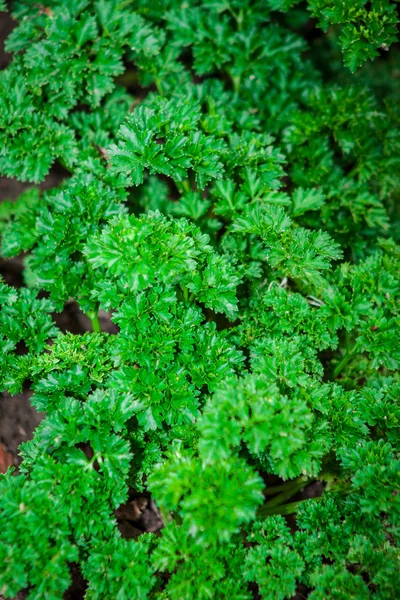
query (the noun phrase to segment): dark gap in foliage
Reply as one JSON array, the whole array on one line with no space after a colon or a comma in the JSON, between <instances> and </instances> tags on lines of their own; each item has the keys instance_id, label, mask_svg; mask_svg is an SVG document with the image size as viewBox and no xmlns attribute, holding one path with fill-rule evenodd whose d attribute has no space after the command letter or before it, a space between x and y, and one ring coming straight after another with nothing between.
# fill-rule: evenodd
<instances>
[{"instance_id":1,"label":"dark gap in foliage","mask_svg":"<svg viewBox=\"0 0 400 600\"><path fill-rule=\"evenodd\" d=\"M37 298L40 299L50 299L50 292L47 290L40 290L37 295Z\"/></svg>"},{"instance_id":2,"label":"dark gap in foliage","mask_svg":"<svg viewBox=\"0 0 400 600\"><path fill-rule=\"evenodd\" d=\"M30 379L25 379L22 386L22 390L24 394L33 392L32 391L33 381Z\"/></svg>"},{"instance_id":3,"label":"dark gap in foliage","mask_svg":"<svg viewBox=\"0 0 400 600\"><path fill-rule=\"evenodd\" d=\"M220 331L236 327L240 323L239 318L233 321L229 319L222 313L216 313L212 310L208 308L203 305L200 305L205 316L207 322L215 322L217 331Z\"/></svg>"},{"instance_id":4,"label":"dark gap in foliage","mask_svg":"<svg viewBox=\"0 0 400 600\"><path fill-rule=\"evenodd\" d=\"M243 348L242 351L244 358L243 367L245 371L250 372L251 372L251 361L252 357L251 354L251 350L247 347L245 348Z\"/></svg>"},{"instance_id":5,"label":"dark gap in foliage","mask_svg":"<svg viewBox=\"0 0 400 600\"><path fill-rule=\"evenodd\" d=\"M63 600L83 600L87 589L87 583L83 577L80 567L77 563L70 563L69 568L72 581L70 586L65 592L63 596Z\"/></svg>"},{"instance_id":6,"label":"dark gap in foliage","mask_svg":"<svg viewBox=\"0 0 400 600\"><path fill-rule=\"evenodd\" d=\"M4 46L4 42L9 35L16 26L17 23L8 12L0 14L0 69L4 69L12 60L12 54L6 52ZM10 1L6 3L10 6Z\"/></svg>"},{"instance_id":7,"label":"dark gap in foliage","mask_svg":"<svg viewBox=\"0 0 400 600\"><path fill-rule=\"evenodd\" d=\"M74 299L70 299L65 305L63 311L51 313L53 320L63 333L69 332L74 334L79 335L92 330L92 326L90 320L84 312L80 309L79 305ZM117 334L119 331L119 326L112 321L112 314L104 311L99 311L99 320L102 331L111 334Z\"/></svg>"},{"instance_id":8,"label":"dark gap in foliage","mask_svg":"<svg viewBox=\"0 0 400 600\"><path fill-rule=\"evenodd\" d=\"M323 495L325 488L325 484L321 481L314 481L304 487L299 493L292 497L291 501L304 500L313 498L317 498Z\"/></svg>"},{"instance_id":9,"label":"dark gap in foliage","mask_svg":"<svg viewBox=\"0 0 400 600\"><path fill-rule=\"evenodd\" d=\"M269 487L274 487L283 483L284 483L283 479L276 475L272 473L265 473L267 472L260 471L260 473L265 483L265 487L267 492Z\"/></svg>"},{"instance_id":10,"label":"dark gap in foliage","mask_svg":"<svg viewBox=\"0 0 400 600\"><path fill-rule=\"evenodd\" d=\"M87 459L90 461L92 460L94 456L94 452L89 442L81 442L76 444L75 443L75 447L83 452ZM97 460L96 459L93 463L93 469L97 472L101 471L100 470L100 466Z\"/></svg>"},{"instance_id":11,"label":"dark gap in foliage","mask_svg":"<svg viewBox=\"0 0 400 600\"><path fill-rule=\"evenodd\" d=\"M303 584L298 584L296 590L296 592L295 596L290 600L303 600L307 599L309 595L312 590L308 588Z\"/></svg>"},{"instance_id":12,"label":"dark gap in foliage","mask_svg":"<svg viewBox=\"0 0 400 600\"><path fill-rule=\"evenodd\" d=\"M18 288L24 287L23 270L23 265L21 260L18 256L14 258L8 259L0 258L0 276L2 277L6 284Z\"/></svg>"},{"instance_id":13,"label":"dark gap in foliage","mask_svg":"<svg viewBox=\"0 0 400 600\"><path fill-rule=\"evenodd\" d=\"M192 71L192 76L194 81L196 77L199 77L194 74L194 58L192 49L189 45L188 47L182 49L179 58L179 62L183 64L184 66Z\"/></svg>"},{"instance_id":14,"label":"dark gap in foliage","mask_svg":"<svg viewBox=\"0 0 400 600\"><path fill-rule=\"evenodd\" d=\"M161 515L150 493L146 492L136 492L130 489L128 501L115 510L115 515L120 527L121 534L126 538L137 537L140 533L147 532L155 533L161 530L164 526Z\"/></svg>"},{"instance_id":15,"label":"dark gap in foliage","mask_svg":"<svg viewBox=\"0 0 400 600\"><path fill-rule=\"evenodd\" d=\"M53 320L63 333L69 332L78 335L91 330L90 321L80 309L78 303L74 300L71 299L66 303L62 312L56 312L52 314Z\"/></svg>"},{"instance_id":16,"label":"dark gap in foliage","mask_svg":"<svg viewBox=\"0 0 400 600\"><path fill-rule=\"evenodd\" d=\"M323 378L321 379L325 382L328 382L332 380L332 374L333 370L332 361L336 355L336 351L329 348L318 352L318 359L324 367Z\"/></svg>"},{"instance_id":17,"label":"dark gap in foliage","mask_svg":"<svg viewBox=\"0 0 400 600\"><path fill-rule=\"evenodd\" d=\"M13 395L6 392L2 393L0 397L0 442L3 443L9 453L10 452L13 458L13 465L18 466L21 461L18 449L21 443L32 439L34 430L45 415L38 413L35 408L31 405L30 398L32 394L31 387L32 382L25 382L24 388L21 393Z\"/></svg>"},{"instance_id":18,"label":"dark gap in foliage","mask_svg":"<svg viewBox=\"0 0 400 600\"><path fill-rule=\"evenodd\" d=\"M70 256L70 260L73 262L77 262L81 261L83 257L81 252L77 251L74 251Z\"/></svg>"},{"instance_id":19,"label":"dark gap in foliage","mask_svg":"<svg viewBox=\"0 0 400 600\"><path fill-rule=\"evenodd\" d=\"M29 349L26 343L22 338L16 345L16 347L15 351L17 356L21 356L25 355L29 353Z\"/></svg>"},{"instance_id":20,"label":"dark gap in foliage","mask_svg":"<svg viewBox=\"0 0 400 600\"><path fill-rule=\"evenodd\" d=\"M250 582L252 583L248 583L247 588L250 593L251 593L254 600L262 600L262 596L260 594L258 585L256 583Z\"/></svg>"}]
</instances>

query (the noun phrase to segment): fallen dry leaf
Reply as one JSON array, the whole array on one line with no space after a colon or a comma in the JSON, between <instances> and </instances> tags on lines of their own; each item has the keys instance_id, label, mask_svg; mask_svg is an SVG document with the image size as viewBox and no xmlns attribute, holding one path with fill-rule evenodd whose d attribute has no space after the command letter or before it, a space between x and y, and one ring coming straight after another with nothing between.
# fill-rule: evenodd
<instances>
[{"instance_id":1,"label":"fallen dry leaf","mask_svg":"<svg viewBox=\"0 0 400 600\"><path fill-rule=\"evenodd\" d=\"M118 520L128 520L135 521L139 520L142 514L147 507L149 500L145 497L139 497L120 506L116 511L116 516Z\"/></svg>"},{"instance_id":2,"label":"fallen dry leaf","mask_svg":"<svg viewBox=\"0 0 400 600\"><path fill-rule=\"evenodd\" d=\"M4 445L0 443L0 473L6 473L8 467L12 465L13 463L13 458L11 454L6 451Z\"/></svg>"}]
</instances>

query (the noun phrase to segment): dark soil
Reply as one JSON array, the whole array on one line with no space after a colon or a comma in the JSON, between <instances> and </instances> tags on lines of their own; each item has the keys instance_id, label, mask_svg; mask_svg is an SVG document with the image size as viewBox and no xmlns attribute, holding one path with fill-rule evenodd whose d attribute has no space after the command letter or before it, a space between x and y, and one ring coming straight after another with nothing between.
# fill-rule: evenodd
<instances>
[{"instance_id":1,"label":"dark soil","mask_svg":"<svg viewBox=\"0 0 400 600\"><path fill-rule=\"evenodd\" d=\"M13 56L5 52L4 46L4 42L15 26L16 22L12 20L11 16L7 13L0 13L0 70L7 66Z\"/></svg>"},{"instance_id":2,"label":"dark soil","mask_svg":"<svg viewBox=\"0 0 400 600\"><path fill-rule=\"evenodd\" d=\"M34 430L40 422L44 415L39 413L31 406L30 401L31 391L28 390L24 393L12 396L6 393L2 394L0 401L0 443L2 443L5 449L12 457L12 464L17 467L20 463L20 457L18 453L18 448L21 443L32 439Z\"/></svg>"}]
</instances>

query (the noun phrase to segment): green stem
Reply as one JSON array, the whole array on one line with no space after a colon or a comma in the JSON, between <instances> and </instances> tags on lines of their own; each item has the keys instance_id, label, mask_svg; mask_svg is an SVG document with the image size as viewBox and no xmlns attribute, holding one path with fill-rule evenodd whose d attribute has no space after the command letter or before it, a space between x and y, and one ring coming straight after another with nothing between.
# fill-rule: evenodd
<instances>
[{"instance_id":1,"label":"green stem","mask_svg":"<svg viewBox=\"0 0 400 600\"><path fill-rule=\"evenodd\" d=\"M282 505L284 503L312 481L311 477L308 479L300 478L289 483L292 485L287 485L285 490L284 488L281 493L280 493L270 500L264 504L263 508L267 508L266 509Z\"/></svg>"},{"instance_id":2,"label":"green stem","mask_svg":"<svg viewBox=\"0 0 400 600\"><path fill-rule=\"evenodd\" d=\"M241 78L242 77L233 75L229 70L228 72L231 79L234 91L236 96L237 96L240 90L241 82Z\"/></svg>"},{"instance_id":3,"label":"green stem","mask_svg":"<svg viewBox=\"0 0 400 600\"><path fill-rule=\"evenodd\" d=\"M352 360L357 349L357 342L353 347L346 352L340 361L336 366L333 372L333 376L336 377L340 374L347 365Z\"/></svg>"},{"instance_id":4,"label":"green stem","mask_svg":"<svg viewBox=\"0 0 400 600\"><path fill-rule=\"evenodd\" d=\"M315 501L320 501L324 496L320 496L315 498L305 499L278 506L274 506L270 507L264 506L260 508L256 513L260 516L285 515L287 515L295 513L302 503L306 502Z\"/></svg>"},{"instance_id":5,"label":"green stem","mask_svg":"<svg viewBox=\"0 0 400 600\"><path fill-rule=\"evenodd\" d=\"M181 187L182 185L183 192L188 193L190 192L190 184L189 179L183 179L181 182Z\"/></svg>"},{"instance_id":6,"label":"green stem","mask_svg":"<svg viewBox=\"0 0 400 600\"><path fill-rule=\"evenodd\" d=\"M281 503L283 502L273 504L269 502L258 509L257 514L259 516L284 515L294 514L304 502L317 502L324 498L325 490L322 495L314 498L308 498L285 504ZM351 493L352 489L349 483L338 482L338 483L330 488L329 492L332 492L344 495ZM295 494L291 494L292 497Z\"/></svg>"},{"instance_id":7,"label":"green stem","mask_svg":"<svg viewBox=\"0 0 400 600\"><path fill-rule=\"evenodd\" d=\"M238 32L242 31L243 23L243 17L244 17L243 13L243 9L242 8L239 12L237 19Z\"/></svg>"},{"instance_id":8,"label":"green stem","mask_svg":"<svg viewBox=\"0 0 400 600\"><path fill-rule=\"evenodd\" d=\"M161 80L157 78L155 78L154 81L155 84L158 92L161 95L163 95L163 91L162 87Z\"/></svg>"},{"instance_id":9,"label":"green stem","mask_svg":"<svg viewBox=\"0 0 400 600\"><path fill-rule=\"evenodd\" d=\"M97 310L93 310L95 311L90 311L87 315L91 322L93 332L98 333L102 332L99 319L98 312Z\"/></svg>"},{"instance_id":10,"label":"green stem","mask_svg":"<svg viewBox=\"0 0 400 600\"><path fill-rule=\"evenodd\" d=\"M296 487L301 483L303 487L310 482L310 479L302 476L295 479L281 484L276 486L269 487L264 490L264 496L274 496L279 493L288 490L290 490Z\"/></svg>"}]
</instances>

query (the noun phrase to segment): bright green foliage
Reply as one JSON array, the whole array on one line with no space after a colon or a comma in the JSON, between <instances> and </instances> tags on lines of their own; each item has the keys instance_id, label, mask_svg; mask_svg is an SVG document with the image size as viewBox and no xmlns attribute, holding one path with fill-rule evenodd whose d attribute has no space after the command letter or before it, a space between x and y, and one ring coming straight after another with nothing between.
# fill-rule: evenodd
<instances>
[{"instance_id":1,"label":"bright green foliage","mask_svg":"<svg viewBox=\"0 0 400 600\"><path fill-rule=\"evenodd\" d=\"M239 525L254 519L256 507L263 502L262 489L262 481L244 461L236 460L216 462L211 466L206 466L200 461L189 456L181 456L178 449L167 463L155 470L149 481L150 488L159 499L162 506L187 520L190 525L189 534L196 539L196 543L207 545L215 541L228 542L233 534L239 531ZM218 508L213 502L203 502L210 492L217 497L225 498Z\"/></svg>"},{"instance_id":2,"label":"bright green foliage","mask_svg":"<svg viewBox=\"0 0 400 600\"><path fill-rule=\"evenodd\" d=\"M162 536L152 556L152 564L154 569L166 575L172 573L165 586L165 592L157 596L161 598L171 598L171 600L178 600L183 597L192 598L196 593L196 598L203 600L210 598L222 600L229 597L235 600L251 600L252 596L243 580L242 569L245 553L241 538L237 535L229 542L222 544L215 543L211 544L199 543L192 537L189 523L178 526L172 521L165 526Z\"/></svg>"},{"instance_id":3,"label":"bright green foliage","mask_svg":"<svg viewBox=\"0 0 400 600\"><path fill-rule=\"evenodd\" d=\"M276 516L262 522L255 521L248 536L249 541L255 545L249 549L246 558L244 568L245 579L258 585L263 598L270 599L282 599L293 596L296 590L296 581L304 569L304 563L300 556L292 547L293 542L289 530L282 517Z\"/></svg>"},{"instance_id":4,"label":"bright green foliage","mask_svg":"<svg viewBox=\"0 0 400 600\"><path fill-rule=\"evenodd\" d=\"M23 251L32 250L27 263L27 276L31 282L50 292L51 297L60 311L70 296L76 297L84 309L88 311L93 309L90 293L94 286L93 275L82 257L83 248L89 235L94 233L109 219L123 210L120 204L125 197L124 191L110 186L86 172L77 178L68 179L62 187L45 193L43 199L33 190L24 194L17 202L10 207L11 217L3 232L2 255L13 256Z\"/></svg>"},{"instance_id":5,"label":"bright green foliage","mask_svg":"<svg viewBox=\"0 0 400 600\"><path fill-rule=\"evenodd\" d=\"M126 598L133 597L139 600L146 600L155 582L149 562L149 555L156 543L155 537L151 534L145 534L136 542L123 540L117 534L105 543L100 543L91 550L89 559L82 572L88 579L88 589L85 597L92 600L99 600L105 598Z\"/></svg>"},{"instance_id":6,"label":"bright green foliage","mask_svg":"<svg viewBox=\"0 0 400 600\"><path fill-rule=\"evenodd\" d=\"M2 576L2 592L9 597L14 597L18 591L31 585L36 589L34 598L43 593L43 597L57 599L60 588L65 589L70 581L67 561L77 560L78 556L77 548L68 541L71 533L67 512L59 506L60 500L53 492L49 485L40 485L35 481L24 482L21 478L11 477L2 483L1 539L0 554L3 567ZM40 540L40 544L32 545L28 552L18 541L21 536ZM44 579L43 572L48 572ZM19 565L16 569L16 561Z\"/></svg>"},{"instance_id":7,"label":"bright green foliage","mask_svg":"<svg viewBox=\"0 0 400 600\"><path fill-rule=\"evenodd\" d=\"M343 53L344 62L353 72L366 61L379 56L378 50L388 51L391 44L397 41L397 28L399 21L396 4L399 0L373 0L369 2L365 0L307 0L307 8L311 15L318 19L318 25L325 33L333 26ZM273 10L286 11L299 3L299 0L267 0L265 4Z\"/></svg>"},{"instance_id":8,"label":"bright green foliage","mask_svg":"<svg viewBox=\"0 0 400 600\"><path fill-rule=\"evenodd\" d=\"M396 0L373 0L369 3L365 0L308 0L309 9L312 15L318 18L321 28L326 32L331 25L340 25L340 34L339 38L344 56L344 62L353 71L365 61L377 57L379 48L388 51L391 44L397 40L397 27L399 20L396 8Z\"/></svg>"},{"instance_id":9,"label":"bright green foliage","mask_svg":"<svg viewBox=\"0 0 400 600\"><path fill-rule=\"evenodd\" d=\"M9 387L11 391L17 390L29 374L31 362L33 357L44 350L48 341L56 336L58 331L51 319L50 313L54 311L54 305L48 299L38 299L35 291L25 288L18 290L6 285L0 279L0 334L1 346L0 379L2 389Z\"/></svg>"},{"instance_id":10,"label":"bright green foliage","mask_svg":"<svg viewBox=\"0 0 400 600\"><path fill-rule=\"evenodd\" d=\"M106 277L116 281L114 294L114 298L118 298L118 290L130 290L137 294L154 289L157 293L173 291L175 298L179 288L184 300L188 300L188 292L191 297L190 302L196 301L217 312L221 312L233 318L237 311L236 288L240 280L226 258L217 254L208 243L210 238L198 228L183 219L173 221L157 213L149 213L141 218L128 217L117 220L107 227L99 237L94 236L87 246L85 253L90 264L96 269L106 267ZM120 302L106 300L110 295L109 285L103 291L104 286L100 284L99 296L103 304L116 308Z\"/></svg>"},{"instance_id":11,"label":"bright green foliage","mask_svg":"<svg viewBox=\"0 0 400 600\"><path fill-rule=\"evenodd\" d=\"M361 258L365 243L365 236L376 236L378 232L388 231L390 227L389 216L391 195L397 193L398 185L393 176L393 169L398 163L398 137L396 124L391 122L390 113L380 110L377 100L368 90L351 86L341 87L336 86L327 90L321 87L309 92L307 96L307 107L293 113L291 125L284 131L284 139L292 161L290 173L297 186L315 185L325 198L324 204L320 199L321 213L312 212L304 218L307 224L315 227L322 224L344 244L350 243Z\"/></svg>"},{"instance_id":12,"label":"bright green foliage","mask_svg":"<svg viewBox=\"0 0 400 600\"><path fill-rule=\"evenodd\" d=\"M179 181L186 177L189 167L196 173L196 181L202 189L208 181L220 177L221 165L218 158L223 148L222 144L211 136L206 136L196 131L196 126L200 116L199 108L197 103L182 102L180 107L174 99L168 102L158 102L156 112L141 105L119 130L119 137L122 142L119 146L110 148L110 154L113 167L116 172L132 172L131 179L135 186L143 182L143 174L144 168L148 168L151 173L160 173L170 176Z\"/></svg>"},{"instance_id":13,"label":"bright green foliage","mask_svg":"<svg viewBox=\"0 0 400 600\"><path fill-rule=\"evenodd\" d=\"M199 440L199 453L205 463L226 459L231 453L236 454L242 443L247 447L250 453L256 457L261 455L263 461L267 458L273 472L286 479L306 473L310 475L320 471L320 459L329 448L328 425L315 423L312 412L299 394L281 395L275 383L261 374L239 382L235 382L225 390L216 392L212 403L207 405L199 422L201 436ZM291 433L290 437L283 431L286 426ZM273 433L278 430L283 433L278 437Z\"/></svg>"},{"instance_id":14,"label":"bright green foliage","mask_svg":"<svg viewBox=\"0 0 400 600\"><path fill-rule=\"evenodd\" d=\"M307 585L315 586L315 590L310 594L311 598L371 598L375 597L389 599L397 592L399 573L398 552L387 539L390 527L384 518L382 523L375 518L360 515L360 499L355 494L344 499L333 496L314 505L310 503L300 509L298 517L300 528L294 537L295 548L301 551L308 566L304 580ZM365 580L369 581L373 591L371 592ZM322 564L325 558L330 564Z\"/></svg>"},{"instance_id":15,"label":"bright green foliage","mask_svg":"<svg viewBox=\"0 0 400 600\"><path fill-rule=\"evenodd\" d=\"M107 1L17 0L11 6L18 24L5 44L14 59L0 74L0 174L35 183L43 180L56 160L68 176L53 189L27 188L17 200L0 203L0 249L6 274L8 259L23 260L24 285L20 290L0 282L0 388L13 394L30 388L32 405L45 415L32 440L21 445L21 469L0 476L0 595L10 599L26 589L29 599L59 600L71 583L70 564L77 563L87 583L85 598L93 600L216 600L289 599L301 594L313 600L392 600L399 596L400 440L400 274L400 133L396 49L353 74L338 59L336 37L351 71L396 41L397 3L381 0L355 2L276 0ZM160 531L125 540L119 527L120 509L135 493L151 494L164 525ZM91 321L91 330L81 334L60 331L54 317L72 297ZM112 334L101 331L105 312L113 324Z\"/></svg>"},{"instance_id":16,"label":"bright green foliage","mask_svg":"<svg viewBox=\"0 0 400 600\"><path fill-rule=\"evenodd\" d=\"M153 56L159 49L160 43L140 16L122 7L116 0L92 2L85 0L75 0L69 4L62 0L52 0L42 7L33 2L15 2L14 16L22 21L7 40L6 50L18 53L9 67L0 76L0 96L3 109L0 119L0 139L3 148L0 155L0 169L4 174L26 181L41 181L57 157L68 169L81 162L80 127L76 127L75 115L83 109L99 107L101 103L109 99L115 87L114 78L124 72L123 56L134 47L136 55ZM94 125L96 129L102 129L100 117ZM82 114L83 123L87 126L89 120ZM72 110L75 117L68 120Z\"/></svg>"}]
</instances>

